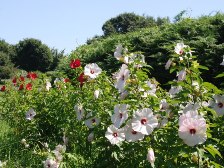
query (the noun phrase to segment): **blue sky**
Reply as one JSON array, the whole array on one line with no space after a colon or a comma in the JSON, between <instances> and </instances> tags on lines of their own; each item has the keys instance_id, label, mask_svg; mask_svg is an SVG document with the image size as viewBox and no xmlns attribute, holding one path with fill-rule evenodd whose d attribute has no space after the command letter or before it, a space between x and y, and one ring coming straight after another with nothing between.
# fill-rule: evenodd
<instances>
[{"instance_id":1,"label":"blue sky","mask_svg":"<svg viewBox=\"0 0 224 168\"><path fill-rule=\"evenodd\" d=\"M87 39L92 37L95 35L102 35L102 25L109 19L125 12L134 12L140 15L146 15L156 17L162 17L169 16L172 20L181 10L188 10L191 17L197 17L203 15L207 15L215 13L217 11L224 12L224 0L147 0L1 0L0 9L0 20L1 24L0 31L0 38L11 44L15 44L24 39L25 38L37 38L50 47L54 47L60 50L65 49L65 53L69 53L77 47L85 43Z\"/></svg>"}]
</instances>

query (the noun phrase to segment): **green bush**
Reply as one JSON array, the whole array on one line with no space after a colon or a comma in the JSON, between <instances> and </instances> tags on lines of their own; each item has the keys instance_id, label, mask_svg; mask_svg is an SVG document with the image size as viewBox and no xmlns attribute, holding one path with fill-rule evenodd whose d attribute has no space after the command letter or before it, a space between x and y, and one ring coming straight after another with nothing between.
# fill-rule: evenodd
<instances>
[{"instance_id":1,"label":"green bush","mask_svg":"<svg viewBox=\"0 0 224 168\"><path fill-rule=\"evenodd\" d=\"M88 45L83 45L74 50L70 59L79 57L86 63L96 62L105 70L109 73L114 72L119 65L115 60L112 53L115 51L116 45L121 44L129 48L130 51L141 51L145 56L146 62L153 67L151 74L162 84L166 83L177 74L170 74L164 67L165 63L173 54L169 51L173 50L174 43L180 42L184 42L196 49L196 55L198 55L198 62L208 67L210 71L204 71L202 74L203 79L207 81L213 82L217 85L221 85L222 79L214 79L214 77L222 71L223 67L215 66L222 61L222 56L224 53L224 33L223 29L224 25L224 15L219 13L214 16L203 16L197 19L189 18L182 19L181 21L174 23L167 24L157 27L151 27L124 34L114 35L109 36L106 38L100 38L93 41Z\"/></svg>"}]
</instances>

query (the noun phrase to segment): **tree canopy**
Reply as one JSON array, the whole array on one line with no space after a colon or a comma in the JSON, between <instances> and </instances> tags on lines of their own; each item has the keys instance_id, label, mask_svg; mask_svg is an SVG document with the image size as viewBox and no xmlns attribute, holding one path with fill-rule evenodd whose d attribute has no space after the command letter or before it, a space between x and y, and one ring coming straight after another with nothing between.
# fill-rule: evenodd
<instances>
[{"instance_id":1,"label":"tree canopy","mask_svg":"<svg viewBox=\"0 0 224 168\"><path fill-rule=\"evenodd\" d=\"M144 28L157 25L158 24L163 24L163 22L169 22L169 19L167 18L158 18L158 22L152 17L148 17L137 15L134 13L124 13L122 14L121 14L116 17L110 19L103 24L102 29L104 33L105 37L106 36L116 33L120 33L123 34L129 32L134 31L140 28Z\"/></svg>"},{"instance_id":2,"label":"tree canopy","mask_svg":"<svg viewBox=\"0 0 224 168\"><path fill-rule=\"evenodd\" d=\"M13 65L11 61L11 59L15 54L14 46L13 46L9 44L3 40L0 40L0 79L2 79L9 78L11 75L13 71Z\"/></svg>"},{"instance_id":3,"label":"tree canopy","mask_svg":"<svg viewBox=\"0 0 224 168\"><path fill-rule=\"evenodd\" d=\"M51 51L48 46L44 44L39 40L31 38L30 38L20 41L16 46L16 55L13 59L13 60L18 67L27 71L33 71L38 70L44 72L48 71L49 70L51 66L53 61L53 57Z\"/></svg>"}]
</instances>

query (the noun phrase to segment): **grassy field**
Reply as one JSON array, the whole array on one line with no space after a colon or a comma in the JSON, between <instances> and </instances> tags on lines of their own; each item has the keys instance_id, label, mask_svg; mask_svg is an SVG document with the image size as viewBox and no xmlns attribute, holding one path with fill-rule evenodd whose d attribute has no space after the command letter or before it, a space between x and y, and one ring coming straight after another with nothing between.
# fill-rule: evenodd
<instances>
[{"instance_id":1,"label":"grassy field","mask_svg":"<svg viewBox=\"0 0 224 168\"><path fill-rule=\"evenodd\" d=\"M38 156L32 151L28 148L23 147L25 148L23 150L19 150L21 149L21 140L16 137L13 133L13 131L5 121L0 120L0 160L3 164L5 161L6 165L2 167L7 168L36 168L43 167L42 160L39 156Z\"/></svg>"}]
</instances>

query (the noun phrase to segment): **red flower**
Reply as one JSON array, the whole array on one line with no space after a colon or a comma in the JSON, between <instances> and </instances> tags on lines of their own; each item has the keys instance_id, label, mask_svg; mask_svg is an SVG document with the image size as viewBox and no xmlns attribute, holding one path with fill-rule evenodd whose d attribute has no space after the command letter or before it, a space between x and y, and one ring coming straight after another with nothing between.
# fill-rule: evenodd
<instances>
[{"instance_id":1,"label":"red flower","mask_svg":"<svg viewBox=\"0 0 224 168\"><path fill-rule=\"evenodd\" d=\"M30 83L29 82L26 86L26 90L31 90L32 88L32 84Z\"/></svg>"},{"instance_id":2,"label":"red flower","mask_svg":"<svg viewBox=\"0 0 224 168\"><path fill-rule=\"evenodd\" d=\"M22 81L24 81L26 79L22 76L20 76L19 80Z\"/></svg>"},{"instance_id":3,"label":"red flower","mask_svg":"<svg viewBox=\"0 0 224 168\"><path fill-rule=\"evenodd\" d=\"M84 72L83 74L82 72L78 78L79 83L80 81L80 86L82 86L86 80L85 75L84 77Z\"/></svg>"},{"instance_id":4,"label":"red flower","mask_svg":"<svg viewBox=\"0 0 224 168\"><path fill-rule=\"evenodd\" d=\"M73 69L77 68L81 66L81 63L79 59L74 59L76 60L71 60L70 67Z\"/></svg>"},{"instance_id":5,"label":"red flower","mask_svg":"<svg viewBox=\"0 0 224 168\"><path fill-rule=\"evenodd\" d=\"M30 72L27 74L27 78L29 78L33 80L37 78L37 74L35 73Z\"/></svg>"},{"instance_id":6,"label":"red flower","mask_svg":"<svg viewBox=\"0 0 224 168\"><path fill-rule=\"evenodd\" d=\"M12 82L15 86L17 82L17 78L15 76L12 81Z\"/></svg>"},{"instance_id":7,"label":"red flower","mask_svg":"<svg viewBox=\"0 0 224 168\"><path fill-rule=\"evenodd\" d=\"M23 90L24 89L24 85L22 84L19 86L19 90Z\"/></svg>"},{"instance_id":8,"label":"red flower","mask_svg":"<svg viewBox=\"0 0 224 168\"><path fill-rule=\"evenodd\" d=\"M69 78L65 78L64 80L63 78L64 83L70 82L70 79Z\"/></svg>"},{"instance_id":9,"label":"red flower","mask_svg":"<svg viewBox=\"0 0 224 168\"><path fill-rule=\"evenodd\" d=\"M6 88L5 85L3 85L0 90L0 91L4 92Z\"/></svg>"}]
</instances>

